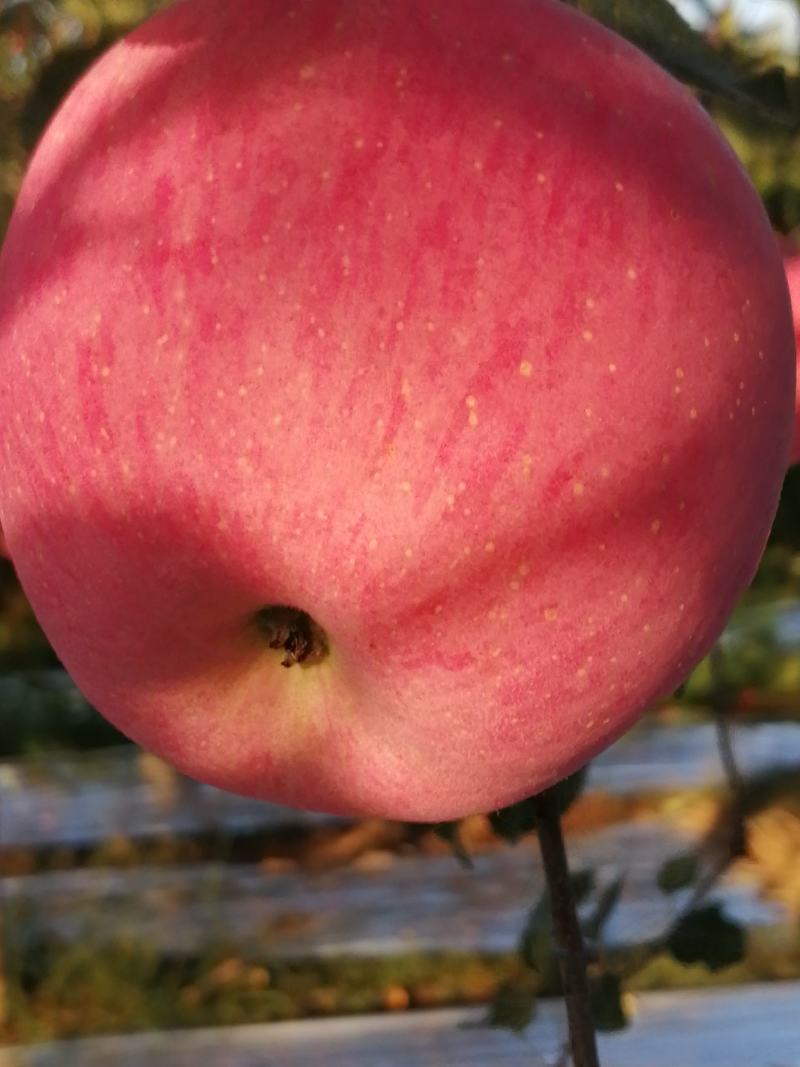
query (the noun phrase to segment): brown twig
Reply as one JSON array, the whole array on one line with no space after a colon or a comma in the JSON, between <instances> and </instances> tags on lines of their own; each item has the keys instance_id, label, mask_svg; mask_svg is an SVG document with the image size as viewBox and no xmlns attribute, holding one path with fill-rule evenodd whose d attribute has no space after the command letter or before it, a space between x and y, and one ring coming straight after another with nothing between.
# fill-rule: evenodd
<instances>
[{"instance_id":1,"label":"brown twig","mask_svg":"<svg viewBox=\"0 0 800 1067\"><path fill-rule=\"evenodd\" d=\"M551 789L538 795L534 801L537 820L537 831L549 892L558 959L568 1020L570 1043L574 1067L600 1067L599 1063L595 1031L592 1015L586 965L587 959L581 928L578 920L561 826L560 812L557 797Z\"/></svg>"},{"instance_id":2,"label":"brown twig","mask_svg":"<svg viewBox=\"0 0 800 1067\"><path fill-rule=\"evenodd\" d=\"M711 853L706 869L697 879L686 903L661 935L639 946L639 951L634 953L623 971L629 975L637 972L651 959L667 948L671 937L689 915L701 905L710 891L714 888L735 859L745 851L746 841L745 800L745 782L735 757L730 720L730 691L724 676L724 657L720 645L716 643L709 656L711 679L711 703L717 734L718 749L730 796L730 806L726 818L719 823L706 840L706 854Z\"/></svg>"}]
</instances>

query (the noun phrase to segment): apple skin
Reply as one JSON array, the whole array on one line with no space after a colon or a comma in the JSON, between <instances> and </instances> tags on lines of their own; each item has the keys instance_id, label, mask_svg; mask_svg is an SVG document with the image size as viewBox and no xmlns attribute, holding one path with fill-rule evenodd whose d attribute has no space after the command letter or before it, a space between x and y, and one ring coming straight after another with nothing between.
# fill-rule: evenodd
<instances>
[{"instance_id":1,"label":"apple skin","mask_svg":"<svg viewBox=\"0 0 800 1067\"><path fill-rule=\"evenodd\" d=\"M658 696L670 692L709 649L758 564L778 499L793 426L794 356L789 305L781 259L759 200L715 127L687 92L630 45L564 5L548 0L441 0L435 5L366 0L190 0L158 15L105 55L70 95L35 153L0 260L1 513L9 549L37 617L80 689L120 729L191 776L236 792L332 812L435 821L501 807L554 783L613 742ZM305 609L327 634L328 655L286 669L253 620L267 604Z\"/></svg>"},{"instance_id":2,"label":"apple skin","mask_svg":"<svg viewBox=\"0 0 800 1067\"><path fill-rule=\"evenodd\" d=\"M800 250L794 240L785 244L784 263L792 307L797 358L800 359ZM796 382L795 417L795 427L790 456L790 466L800 461L800 379Z\"/></svg>"}]
</instances>

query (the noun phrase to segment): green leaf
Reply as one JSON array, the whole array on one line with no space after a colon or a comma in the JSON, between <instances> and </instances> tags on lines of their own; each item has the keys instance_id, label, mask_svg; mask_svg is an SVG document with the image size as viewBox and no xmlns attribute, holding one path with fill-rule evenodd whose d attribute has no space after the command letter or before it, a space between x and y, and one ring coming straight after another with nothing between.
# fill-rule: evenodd
<instances>
[{"instance_id":1,"label":"green leaf","mask_svg":"<svg viewBox=\"0 0 800 1067\"><path fill-rule=\"evenodd\" d=\"M496 835L512 844L516 844L520 839L532 831L536 826L535 803L533 798L529 798L515 804L491 813L489 819L492 828Z\"/></svg>"},{"instance_id":2,"label":"green leaf","mask_svg":"<svg viewBox=\"0 0 800 1067\"><path fill-rule=\"evenodd\" d=\"M581 904L595 889L596 880L594 872L589 867L570 874L570 879L572 891L576 906Z\"/></svg>"},{"instance_id":3,"label":"green leaf","mask_svg":"<svg viewBox=\"0 0 800 1067\"><path fill-rule=\"evenodd\" d=\"M627 1027L628 1023L623 1004L623 992L620 978L617 974L606 973L590 978L590 993L592 1016L597 1030L607 1032L618 1031Z\"/></svg>"},{"instance_id":4,"label":"green leaf","mask_svg":"<svg viewBox=\"0 0 800 1067\"><path fill-rule=\"evenodd\" d=\"M662 893L670 895L689 886L696 880L698 872L698 857L690 852L670 858L663 863L657 875L657 884Z\"/></svg>"},{"instance_id":5,"label":"green leaf","mask_svg":"<svg viewBox=\"0 0 800 1067\"><path fill-rule=\"evenodd\" d=\"M520 1034L528 1027L535 1017L537 1000L535 985L530 981L510 980L499 987L484 1019L484 1025L494 1028L508 1029L515 1033Z\"/></svg>"},{"instance_id":6,"label":"green leaf","mask_svg":"<svg viewBox=\"0 0 800 1067\"><path fill-rule=\"evenodd\" d=\"M588 764L587 764L551 787L551 791L556 798L561 817L567 812L583 791L588 775Z\"/></svg>"},{"instance_id":7,"label":"green leaf","mask_svg":"<svg viewBox=\"0 0 800 1067\"><path fill-rule=\"evenodd\" d=\"M552 920L549 890L544 890L536 904L531 909L521 935L519 945L519 953L524 963L538 973L545 985L550 985L549 979L555 974L555 960L552 927Z\"/></svg>"},{"instance_id":8,"label":"green leaf","mask_svg":"<svg viewBox=\"0 0 800 1067\"><path fill-rule=\"evenodd\" d=\"M680 962L686 964L703 963L713 972L741 961L745 953L745 934L741 927L724 916L719 905L712 904L691 912L677 924L669 936L667 946L672 955Z\"/></svg>"},{"instance_id":9,"label":"green leaf","mask_svg":"<svg viewBox=\"0 0 800 1067\"><path fill-rule=\"evenodd\" d=\"M800 119L798 103L798 79L788 76L783 68L775 67L763 72L755 72L742 62L715 49L703 35L689 26L668 0L564 0L633 43L676 77L691 86L737 106L753 110L783 124L796 125Z\"/></svg>"},{"instance_id":10,"label":"green leaf","mask_svg":"<svg viewBox=\"0 0 800 1067\"><path fill-rule=\"evenodd\" d=\"M558 984L558 969L555 951L550 892L545 888L536 904L531 909L519 940L519 952L523 962L540 976L543 987L552 988ZM588 868L571 874L572 892L577 906L593 892L595 882L594 873Z\"/></svg>"},{"instance_id":11,"label":"green leaf","mask_svg":"<svg viewBox=\"0 0 800 1067\"><path fill-rule=\"evenodd\" d=\"M496 835L515 845L520 839L536 828L536 798L532 797L489 814L490 823ZM579 796L585 783L589 766L582 768L558 782L550 790L556 798L560 814L563 815Z\"/></svg>"},{"instance_id":12,"label":"green leaf","mask_svg":"<svg viewBox=\"0 0 800 1067\"><path fill-rule=\"evenodd\" d=\"M590 941L595 941L600 937L607 922L617 905L621 895L624 883L624 877L620 876L603 889L591 915L582 924L582 928L585 938Z\"/></svg>"}]
</instances>

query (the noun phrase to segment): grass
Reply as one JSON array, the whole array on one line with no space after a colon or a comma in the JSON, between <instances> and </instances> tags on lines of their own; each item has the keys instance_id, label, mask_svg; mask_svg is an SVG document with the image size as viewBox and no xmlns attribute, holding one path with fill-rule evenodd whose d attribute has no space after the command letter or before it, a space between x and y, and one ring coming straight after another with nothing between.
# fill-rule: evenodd
<instances>
[{"instance_id":1,"label":"grass","mask_svg":"<svg viewBox=\"0 0 800 1067\"><path fill-rule=\"evenodd\" d=\"M200 959L163 958L155 947L120 943L99 951L87 946L43 945L7 962L7 1019L0 1036L7 1042L25 1042L151 1029L231 1025L325 1016L488 1002L500 983L522 979L521 966L512 953L499 956L454 953L377 959L344 958L331 960L279 961L253 956L246 960L219 947Z\"/></svg>"},{"instance_id":2,"label":"grass","mask_svg":"<svg viewBox=\"0 0 800 1067\"><path fill-rule=\"evenodd\" d=\"M285 961L260 956L256 950L247 960L218 946L200 959L164 958L155 946L119 942L99 952L91 946L44 944L6 961L7 1011L0 1037L5 1043L22 1043L156 1029L235 1025L338 1015L486 1004L500 991L536 989L538 976L523 965L515 954L465 954L460 952L400 955L382 959L349 957ZM625 987L630 994L655 989L681 989L800 978L800 935L791 944L768 931L750 932L747 957L742 963L713 974L701 965L685 967L666 955L657 957ZM557 990L543 988L540 995L555 996Z\"/></svg>"}]
</instances>

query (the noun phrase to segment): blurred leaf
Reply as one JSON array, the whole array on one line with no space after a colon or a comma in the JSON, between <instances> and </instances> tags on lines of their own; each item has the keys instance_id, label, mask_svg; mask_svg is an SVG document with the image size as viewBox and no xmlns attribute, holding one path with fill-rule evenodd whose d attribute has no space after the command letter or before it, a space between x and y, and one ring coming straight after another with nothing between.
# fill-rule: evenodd
<instances>
[{"instance_id":1,"label":"blurred leaf","mask_svg":"<svg viewBox=\"0 0 800 1067\"><path fill-rule=\"evenodd\" d=\"M549 984L547 980L553 972L555 960L553 950L552 921L549 891L544 890L537 903L531 908L520 938L519 951L523 962L541 976L545 985Z\"/></svg>"},{"instance_id":2,"label":"blurred leaf","mask_svg":"<svg viewBox=\"0 0 800 1067\"><path fill-rule=\"evenodd\" d=\"M576 906L579 906L594 890L596 881L594 872L590 869L586 868L571 874L570 877L572 891Z\"/></svg>"},{"instance_id":3,"label":"blurred leaf","mask_svg":"<svg viewBox=\"0 0 800 1067\"><path fill-rule=\"evenodd\" d=\"M551 792L555 795L558 805L560 815L564 815L578 798L583 791L588 774L588 764L561 780L551 788Z\"/></svg>"},{"instance_id":4,"label":"blurred leaf","mask_svg":"<svg viewBox=\"0 0 800 1067\"><path fill-rule=\"evenodd\" d=\"M783 69L776 67L764 72L755 72L714 48L703 35L690 27L667 0L565 0L569 3L631 41L676 77L693 87L737 105L754 109L780 123L795 125L800 121L800 109L798 105L798 79L789 77Z\"/></svg>"},{"instance_id":5,"label":"blurred leaf","mask_svg":"<svg viewBox=\"0 0 800 1067\"><path fill-rule=\"evenodd\" d=\"M617 974L606 973L590 978L590 993L592 1014L597 1030L607 1032L618 1031L627 1027L628 1023L623 1004L623 992L620 978Z\"/></svg>"},{"instance_id":6,"label":"blurred leaf","mask_svg":"<svg viewBox=\"0 0 800 1067\"><path fill-rule=\"evenodd\" d=\"M510 980L499 987L490 1005L483 1024L492 1028L506 1029L518 1034L522 1033L535 1018L537 1001L536 990L532 983L524 983L517 980Z\"/></svg>"},{"instance_id":7,"label":"blurred leaf","mask_svg":"<svg viewBox=\"0 0 800 1067\"><path fill-rule=\"evenodd\" d=\"M531 797L490 814L489 820L495 834L514 845L523 837L534 830L536 826L536 797ZM584 786L588 770L587 766L566 777L550 788L550 792L555 796L560 814L563 815L579 796Z\"/></svg>"},{"instance_id":8,"label":"blurred leaf","mask_svg":"<svg viewBox=\"0 0 800 1067\"><path fill-rule=\"evenodd\" d=\"M741 961L745 953L745 934L741 927L724 916L719 905L712 904L693 911L680 921L668 938L667 948L679 962L686 964L703 963L713 972Z\"/></svg>"},{"instance_id":9,"label":"blurred leaf","mask_svg":"<svg viewBox=\"0 0 800 1067\"><path fill-rule=\"evenodd\" d=\"M474 865L470 856L465 847L460 834L461 823L457 820L435 824L432 828L435 834L449 845L454 856L464 869L472 869Z\"/></svg>"},{"instance_id":10,"label":"blurred leaf","mask_svg":"<svg viewBox=\"0 0 800 1067\"><path fill-rule=\"evenodd\" d=\"M519 951L523 962L539 974L543 984L549 988L557 981L558 970L555 954L550 892L545 888L536 904L531 908L520 938ZM595 882L594 873L587 868L571 875L572 892L577 906L593 892Z\"/></svg>"},{"instance_id":11,"label":"blurred leaf","mask_svg":"<svg viewBox=\"0 0 800 1067\"><path fill-rule=\"evenodd\" d=\"M536 824L535 805L533 798L529 798L515 804L491 813L489 819L492 828L496 835L515 845L524 836L533 830Z\"/></svg>"},{"instance_id":12,"label":"blurred leaf","mask_svg":"<svg viewBox=\"0 0 800 1067\"><path fill-rule=\"evenodd\" d=\"M791 764L768 768L758 774L754 774L744 782L740 800L742 813L747 817L752 817L776 802L800 805L800 764Z\"/></svg>"},{"instance_id":13,"label":"blurred leaf","mask_svg":"<svg viewBox=\"0 0 800 1067\"><path fill-rule=\"evenodd\" d=\"M624 877L620 876L603 889L592 913L582 924L584 937L594 942L600 937L607 922L617 905L619 901L624 883Z\"/></svg>"},{"instance_id":14,"label":"blurred leaf","mask_svg":"<svg viewBox=\"0 0 800 1067\"><path fill-rule=\"evenodd\" d=\"M672 894L691 885L696 879L698 871L698 857L690 852L670 858L663 863L657 875L657 885L663 894Z\"/></svg>"}]
</instances>

